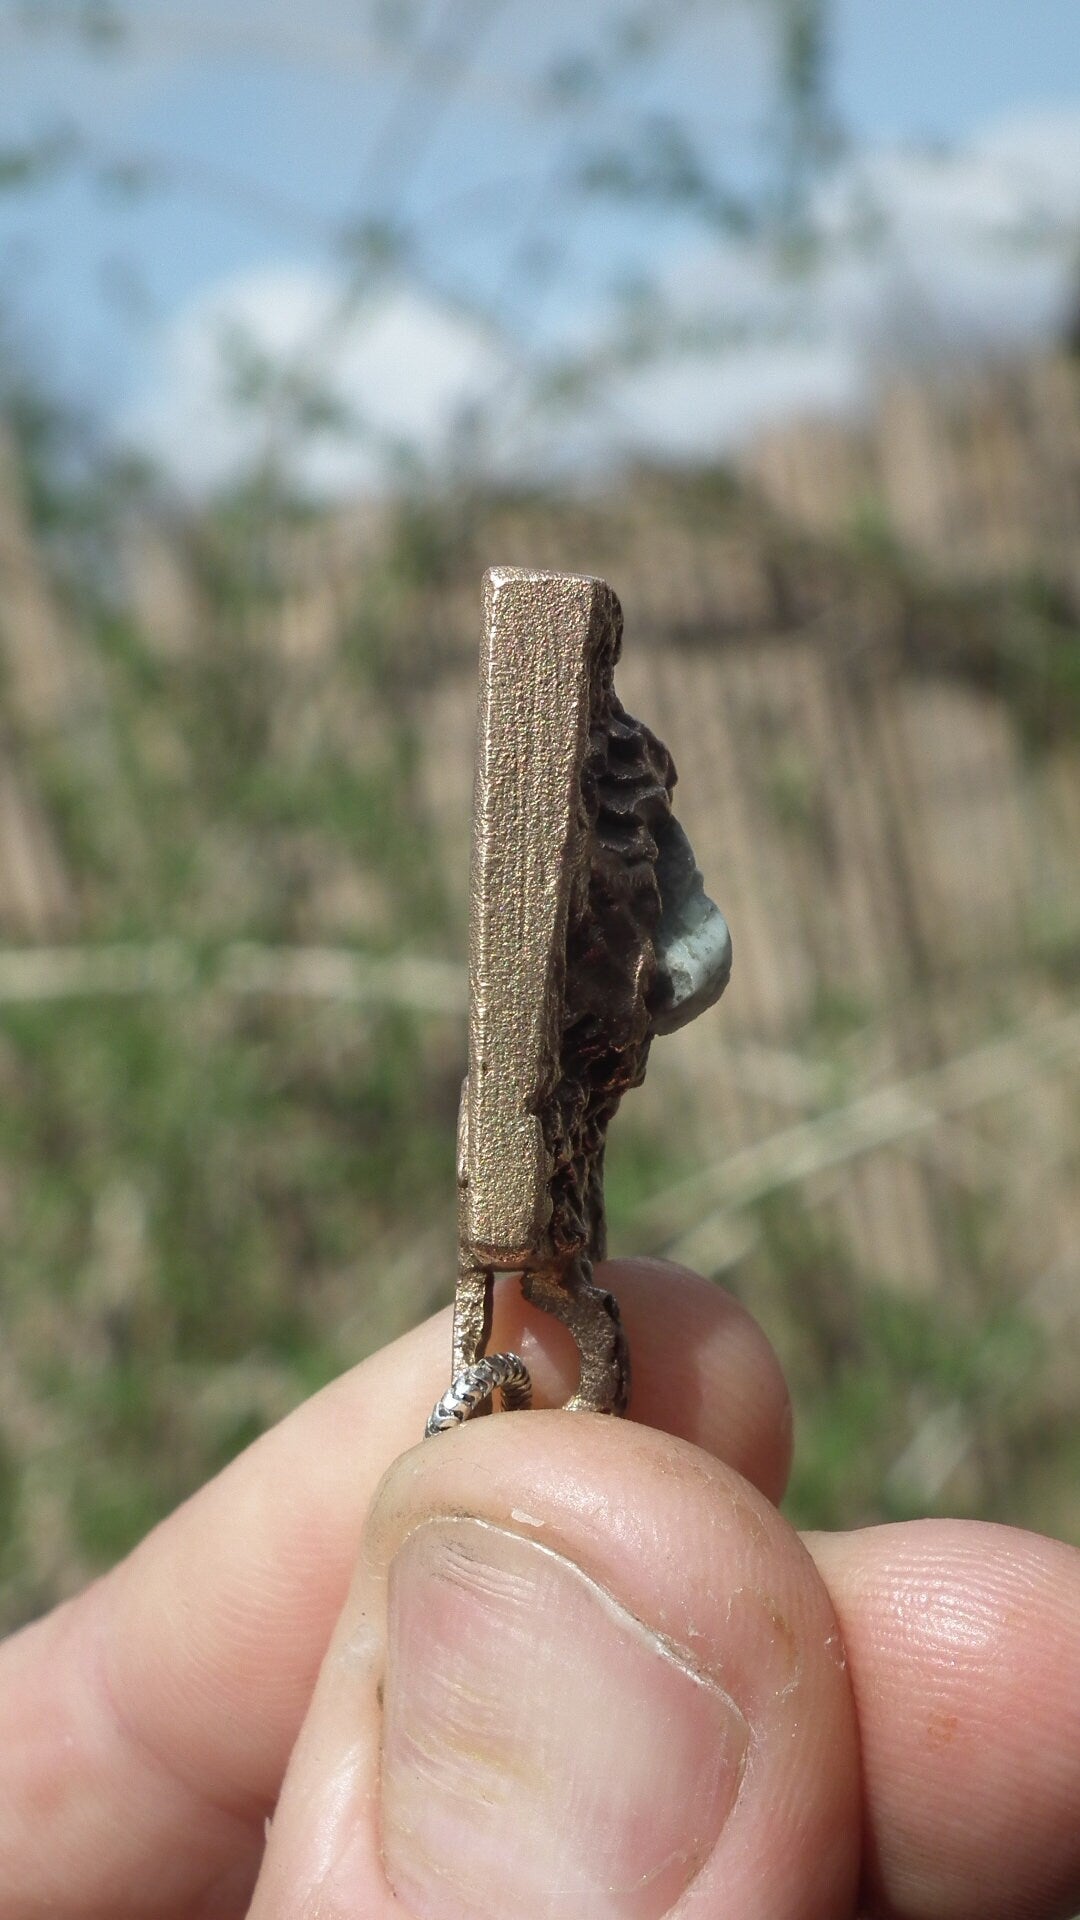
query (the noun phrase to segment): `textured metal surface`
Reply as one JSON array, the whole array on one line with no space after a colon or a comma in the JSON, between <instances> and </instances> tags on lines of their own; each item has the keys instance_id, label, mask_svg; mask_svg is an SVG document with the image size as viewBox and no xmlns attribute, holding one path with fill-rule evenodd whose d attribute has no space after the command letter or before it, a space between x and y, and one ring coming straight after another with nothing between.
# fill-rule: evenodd
<instances>
[{"instance_id":1,"label":"textured metal surface","mask_svg":"<svg viewBox=\"0 0 1080 1920\"><path fill-rule=\"evenodd\" d=\"M603 581L580 576L496 568L485 578L470 904L469 1050L459 1129L460 1255L454 1326L454 1379L481 1361L490 1333L493 1277L498 1270L520 1273L524 1295L568 1325L580 1350L581 1373L570 1407L621 1413L629 1394L629 1357L614 1297L592 1283L593 1262L604 1255L603 1158L607 1128L624 1091L643 1079L653 1033L678 1027L719 996L730 972L730 940L722 916L705 894L689 845L670 812L675 768L665 746L621 708L612 683L623 627L617 598Z\"/></svg>"},{"instance_id":2,"label":"textured metal surface","mask_svg":"<svg viewBox=\"0 0 1080 1920\"><path fill-rule=\"evenodd\" d=\"M550 1218L549 1165L536 1104L558 1049L569 901L574 872L585 856L580 781L590 717L596 660L612 622L611 595L599 582L494 569L485 578L485 639L481 660L470 908L470 1021L463 1233L477 1256L511 1270L528 1261L541 1243Z\"/></svg>"}]
</instances>

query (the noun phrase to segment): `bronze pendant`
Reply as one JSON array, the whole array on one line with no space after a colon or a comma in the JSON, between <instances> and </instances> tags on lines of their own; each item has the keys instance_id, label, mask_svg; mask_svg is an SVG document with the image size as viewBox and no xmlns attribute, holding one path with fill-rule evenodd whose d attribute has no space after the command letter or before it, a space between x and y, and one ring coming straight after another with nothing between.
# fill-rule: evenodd
<instances>
[{"instance_id":1,"label":"bronze pendant","mask_svg":"<svg viewBox=\"0 0 1080 1920\"><path fill-rule=\"evenodd\" d=\"M612 682L623 636L620 602L603 580L501 567L485 575L469 932L469 1044L459 1126L459 1266L454 1315L453 1384L427 1424L433 1433L486 1409L496 1388L508 1408L529 1404L529 1378L518 1357L487 1355L495 1273L518 1273L525 1297L567 1324L580 1350L581 1375L569 1408L621 1414L629 1398L629 1355L616 1301L592 1277L605 1249L603 1165L606 1130L624 1092L643 1080L653 1034L674 1031L718 1000L731 972L731 941L723 916L707 896L691 849L671 810L675 767L665 745L621 707Z\"/></svg>"}]
</instances>

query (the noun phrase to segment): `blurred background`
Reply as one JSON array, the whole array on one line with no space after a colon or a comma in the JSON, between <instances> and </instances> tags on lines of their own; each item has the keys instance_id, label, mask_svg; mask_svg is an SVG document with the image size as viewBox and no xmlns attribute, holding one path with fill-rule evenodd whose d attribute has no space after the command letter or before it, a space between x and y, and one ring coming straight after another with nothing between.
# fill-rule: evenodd
<instances>
[{"instance_id":1,"label":"blurred background","mask_svg":"<svg viewBox=\"0 0 1080 1920\"><path fill-rule=\"evenodd\" d=\"M301 1397L450 1297L454 1252L453 1134L464 1051L463 955L480 572L495 561L600 572L617 587L627 616L622 698L669 742L682 774L678 810L735 934L735 977L718 1014L655 1049L649 1080L614 1126L608 1183L615 1249L672 1252L731 1286L761 1319L785 1360L798 1402L793 1518L826 1525L949 1510L1080 1535L1080 1006L1080 43L1072 0L891 0L596 0L588 7L486 0L9 0L0 6L0 1579L7 1625L69 1592Z\"/></svg>"}]
</instances>

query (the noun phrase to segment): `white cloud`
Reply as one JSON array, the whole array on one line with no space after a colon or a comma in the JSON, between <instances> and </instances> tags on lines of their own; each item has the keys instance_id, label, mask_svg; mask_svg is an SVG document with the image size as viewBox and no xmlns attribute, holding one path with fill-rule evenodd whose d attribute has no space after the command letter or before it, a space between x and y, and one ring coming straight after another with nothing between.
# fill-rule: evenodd
<instances>
[{"instance_id":1,"label":"white cloud","mask_svg":"<svg viewBox=\"0 0 1080 1920\"><path fill-rule=\"evenodd\" d=\"M806 411L845 415L857 409L863 393L852 358L839 341L802 342L752 342L723 355L693 353L648 365L616 385L612 398L618 413L610 438L620 452L681 461L711 461L740 445L767 424Z\"/></svg>"},{"instance_id":2,"label":"white cloud","mask_svg":"<svg viewBox=\"0 0 1080 1920\"><path fill-rule=\"evenodd\" d=\"M121 422L120 439L156 459L172 480L187 492L202 493L233 482L260 460L278 459L295 483L318 495L336 495L380 486L405 464L427 467L446 463L504 362L499 344L476 323L408 289L397 289L360 304L350 302L333 276L308 269L282 267L234 277L198 299L166 329L151 384ZM310 401L307 424L298 429L296 394Z\"/></svg>"},{"instance_id":3,"label":"white cloud","mask_svg":"<svg viewBox=\"0 0 1080 1920\"><path fill-rule=\"evenodd\" d=\"M538 474L602 468L627 455L679 460L723 457L767 424L800 412L848 413L866 403L884 372L913 359L1020 349L1055 335L1076 296L1080 233L1080 112L1061 111L1000 121L959 151L937 153L898 149L860 152L843 163L820 193L812 217L823 242L814 266L793 274L762 246L728 240L688 251L662 271L660 292L671 320L670 344L646 361L605 372L560 415L529 409L528 385L504 348L475 323L415 292L399 290L353 312L343 308L341 290L329 274L281 268L234 279L204 295L167 331L156 385L124 423L128 437L156 455L179 483L198 492L231 479L274 444L275 414L238 401L225 347L245 338L269 364L294 371L310 366L363 431L354 435L325 428L290 446L294 477L317 493L336 494L383 485L403 459L443 468L461 446L462 425L500 392L499 410L471 451L489 471ZM584 356L602 365L606 338L599 320ZM580 312L571 321L580 346L585 322Z\"/></svg>"},{"instance_id":4,"label":"white cloud","mask_svg":"<svg viewBox=\"0 0 1080 1920\"><path fill-rule=\"evenodd\" d=\"M855 155L822 192L817 213L827 247L824 283L846 266L861 277L865 299L856 321L867 344L901 356L915 348L1015 347L1043 338L1060 326L1074 293L1080 235L1080 112L1060 110L1012 116L991 126L964 148L936 153L899 148Z\"/></svg>"},{"instance_id":5,"label":"white cloud","mask_svg":"<svg viewBox=\"0 0 1080 1920\"><path fill-rule=\"evenodd\" d=\"M758 245L727 240L687 253L665 273L663 290L676 331L712 333L720 343L713 352L676 354L613 379L608 392L626 451L677 458L723 455L775 420L801 413L846 414L866 403L889 370L918 361L1022 350L1059 335L1080 290L1080 111L1020 115L992 126L964 149L939 154L900 148L859 153L843 164L821 191L810 215L822 245L813 264L793 273Z\"/></svg>"}]
</instances>

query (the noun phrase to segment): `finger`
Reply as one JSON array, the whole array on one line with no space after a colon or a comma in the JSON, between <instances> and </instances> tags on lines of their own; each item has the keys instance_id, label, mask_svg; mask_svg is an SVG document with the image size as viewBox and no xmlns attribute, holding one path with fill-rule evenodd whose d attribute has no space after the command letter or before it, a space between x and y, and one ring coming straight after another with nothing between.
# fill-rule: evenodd
<instances>
[{"instance_id":1,"label":"finger","mask_svg":"<svg viewBox=\"0 0 1080 1920\"><path fill-rule=\"evenodd\" d=\"M450 1323L445 1313L341 1379L264 1438L146 1540L129 1561L82 1599L0 1648L0 1904L7 1920L59 1909L72 1916L196 1915L201 1900L226 1902L207 1912L243 1912L261 1851L262 1833L348 1583L365 1512L388 1464L414 1441L446 1378ZM736 1303L681 1269L634 1261L607 1270L603 1280L621 1299L635 1361L634 1413L697 1440L776 1495L783 1484L790 1444L790 1415L780 1370L762 1334ZM574 1385L574 1368L555 1323L522 1307L517 1286L503 1289L497 1338L526 1351L541 1398L562 1398Z\"/></svg>"},{"instance_id":2,"label":"finger","mask_svg":"<svg viewBox=\"0 0 1080 1920\"><path fill-rule=\"evenodd\" d=\"M974 1523L925 1521L836 1536L812 1536L808 1543L829 1588L843 1631L860 1722L866 1808L867 1896L875 1911L904 1920L1044 1920L1080 1909L1080 1553L1068 1546L1016 1530Z\"/></svg>"},{"instance_id":3,"label":"finger","mask_svg":"<svg viewBox=\"0 0 1080 1920\"><path fill-rule=\"evenodd\" d=\"M669 1432L724 1460L778 1503L786 1488L792 1457L792 1417L789 1393L775 1353L756 1321L737 1300L688 1270L660 1260L641 1258L599 1267L597 1282L612 1289L620 1302L632 1357L631 1420ZM493 1332L492 1348L521 1351L539 1384L538 1405L561 1406L577 1384L578 1362L568 1335L550 1316L526 1307L516 1282L500 1290ZM560 1362L553 1378L551 1370L556 1349Z\"/></svg>"},{"instance_id":4,"label":"finger","mask_svg":"<svg viewBox=\"0 0 1080 1920\"><path fill-rule=\"evenodd\" d=\"M809 1556L774 1507L729 1468L665 1434L556 1412L479 1423L414 1451L388 1475L365 1537L356 1577L285 1783L249 1920L320 1914L320 1920L504 1920L563 1920L572 1913L598 1920L728 1920L851 1920L858 1868L858 1770L854 1717L835 1618Z\"/></svg>"}]
</instances>

